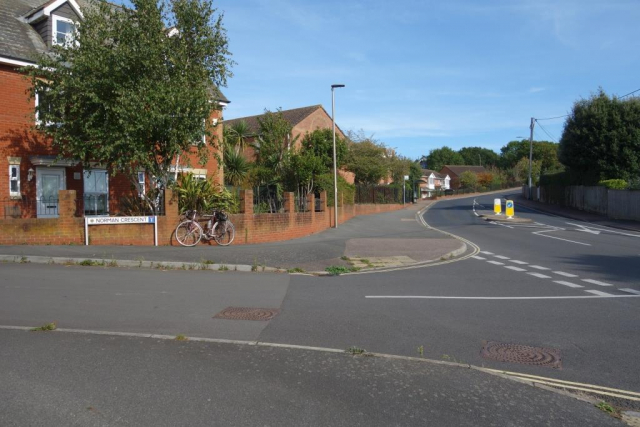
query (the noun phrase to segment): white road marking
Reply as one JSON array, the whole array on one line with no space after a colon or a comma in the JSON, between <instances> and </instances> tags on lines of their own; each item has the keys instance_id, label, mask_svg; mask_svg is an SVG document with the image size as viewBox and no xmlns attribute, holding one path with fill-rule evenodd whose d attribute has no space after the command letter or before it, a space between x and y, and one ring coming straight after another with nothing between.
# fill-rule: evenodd
<instances>
[{"instance_id":1,"label":"white road marking","mask_svg":"<svg viewBox=\"0 0 640 427\"><path fill-rule=\"evenodd\" d=\"M494 255L494 253L487 251L480 251L480 253L488 255Z\"/></svg>"},{"instance_id":2,"label":"white road marking","mask_svg":"<svg viewBox=\"0 0 640 427\"><path fill-rule=\"evenodd\" d=\"M528 274L533 276L536 277L544 279L552 278L551 277L540 273L536 273L530 272L526 274Z\"/></svg>"},{"instance_id":3,"label":"white road marking","mask_svg":"<svg viewBox=\"0 0 640 427\"><path fill-rule=\"evenodd\" d=\"M613 296L615 295L611 294L605 292L594 290L586 290L584 291L595 295L602 296Z\"/></svg>"},{"instance_id":4,"label":"white road marking","mask_svg":"<svg viewBox=\"0 0 640 427\"><path fill-rule=\"evenodd\" d=\"M560 271L554 271L553 273L563 276L568 277L574 278L572 277L578 277L578 275L568 273Z\"/></svg>"},{"instance_id":5,"label":"white road marking","mask_svg":"<svg viewBox=\"0 0 640 427\"><path fill-rule=\"evenodd\" d=\"M596 280L590 279L582 279L582 281L593 284L601 286L613 286L613 285L608 283Z\"/></svg>"},{"instance_id":6,"label":"white road marking","mask_svg":"<svg viewBox=\"0 0 640 427\"><path fill-rule=\"evenodd\" d=\"M519 267L511 266L505 266L505 268L515 271L522 272L524 272L528 270Z\"/></svg>"},{"instance_id":7,"label":"white road marking","mask_svg":"<svg viewBox=\"0 0 640 427\"><path fill-rule=\"evenodd\" d=\"M593 230L587 227L581 225L569 223L566 224L577 226L575 227L578 227L576 231L584 232L596 235L598 235L602 232L595 230Z\"/></svg>"},{"instance_id":8,"label":"white road marking","mask_svg":"<svg viewBox=\"0 0 640 427\"><path fill-rule=\"evenodd\" d=\"M636 295L640 295L640 291L634 289L628 288L623 288L618 290L626 292L629 293L631 293Z\"/></svg>"},{"instance_id":9,"label":"white road marking","mask_svg":"<svg viewBox=\"0 0 640 427\"><path fill-rule=\"evenodd\" d=\"M495 255L496 258L504 260L509 260L510 258L505 256L499 255Z\"/></svg>"},{"instance_id":10,"label":"white road marking","mask_svg":"<svg viewBox=\"0 0 640 427\"><path fill-rule=\"evenodd\" d=\"M479 256L472 256L472 258L480 260L486 260L486 258Z\"/></svg>"},{"instance_id":11,"label":"white road marking","mask_svg":"<svg viewBox=\"0 0 640 427\"><path fill-rule=\"evenodd\" d=\"M531 233L539 236L546 237L563 241L577 244L587 246L591 246L591 244L584 243L566 239L561 238L544 234L540 234L543 233L553 231L559 231L557 230L542 230L544 231L535 232Z\"/></svg>"},{"instance_id":12,"label":"white road marking","mask_svg":"<svg viewBox=\"0 0 640 427\"><path fill-rule=\"evenodd\" d=\"M535 269L542 270L551 270L548 268L536 265L530 265L530 267Z\"/></svg>"},{"instance_id":13,"label":"white road marking","mask_svg":"<svg viewBox=\"0 0 640 427\"><path fill-rule=\"evenodd\" d=\"M633 234L621 232L606 228L602 228L590 226L580 225L572 223L567 223L567 224L575 226L582 228L586 228L600 232L607 232L626 236L635 237L640 237L640 234ZM582 231L586 231L584 230L579 230Z\"/></svg>"},{"instance_id":14,"label":"white road marking","mask_svg":"<svg viewBox=\"0 0 640 427\"><path fill-rule=\"evenodd\" d=\"M523 261L517 260L510 260L510 262L511 262L522 265L527 265L528 263Z\"/></svg>"},{"instance_id":15,"label":"white road marking","mask_svg":"<svg viewBox=\"0 0 640 427\"><path fill-rule=\"evenodd\" d=\"M640 295L615 295L602 292L603 295L583 296L551 296L529 297L467 297L445 296L374 296L365 296L366 299L439 299L462 300L551 300L574 299L592 299L615 298L635 298L640 297Z\"/></svg>"},{"instance_id":16,"label":"white road marking","mask_svg":"<svg viewBox=\"0 0 640 427\"><path fill-rule=\"evenodd\" d=\"M504 263L496 261L486 261L489 263L496 265L504 265Z\"/></svg>"},{"instance_id":17,"label":"white road marking","mask_svg":"<svg viewBox=\"0 0 640 427\"><path fill-rule=\"evenodd\" d=\"M583 286L569 282L565 281L554 281L554 283L556 283L573 288L582 288Z\"/></svg>"}]
</instances>

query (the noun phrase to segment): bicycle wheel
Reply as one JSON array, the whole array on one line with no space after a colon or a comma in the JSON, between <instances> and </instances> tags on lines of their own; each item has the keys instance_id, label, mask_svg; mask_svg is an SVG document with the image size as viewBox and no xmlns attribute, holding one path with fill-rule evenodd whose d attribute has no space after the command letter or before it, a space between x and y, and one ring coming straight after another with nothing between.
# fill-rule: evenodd
<instances>
[{"instance_id":1,"label":"bicycle wheel","mask_svg":"<svg viewBox=\"0 0 640 427\"><path fill-rule=\"evenodd\" d=\"M196 222L189 220L183 222L178 225L175 231L175 236L177 240L181 245L189 247L194 246L199 243L202 237L202 233L203 231L200 225Z\"/></svg>"},{"instance_id":2,"label":"bicycle wheel","mask_svg":"<svg viewBox=\"0 0 640 427\"><path fill-rule=\"evenodd\" d=\"M215 223L213 230L213 236L217 244L222 246L226 246L232 243L235 237L235 229L233 225L230 221L223 221Z\"/></svg>"}]
</instances>

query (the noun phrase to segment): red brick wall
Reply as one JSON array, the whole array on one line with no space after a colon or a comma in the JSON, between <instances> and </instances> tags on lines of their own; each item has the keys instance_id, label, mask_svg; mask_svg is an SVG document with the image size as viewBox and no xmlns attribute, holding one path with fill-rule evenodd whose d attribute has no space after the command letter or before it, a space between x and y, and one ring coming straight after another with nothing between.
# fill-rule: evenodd
<instances>
[{"instance_id":1,"label":"red brick wall","mask_svg":"<svg viewBox=\"0 0 640 427\"><path fill-rule=\"evenodd\" d=\"M229 215L236 229L236 236L233 244L251 244L294 239L310 235L332 227L334 218L333 209L326 207L326 196L321 198L324 211L297 213L292 211L292 194L288 194L288 212L276 214L256 214L248 213ZM76 204L76 192L72 191L60 191L59 219L0 219L0 244L8 245L23 244L52 244L62 245L66 244L85 245L84 218L74 217ZM133 225L102 225L89 227L90 245L153 245L154 233L153 224L135 224ZM166 216L158 217L158 245L179 245L172 235L179 222L177 203L171 192L167 190ZM344 223L355 216L386 212L401 209L403 205L346 205L338 209L338 223ZM252 191L245 191L247 211L252 212ZM216 244L213 242L203 242L203 244Z\"/></svg>"}]
</instances>

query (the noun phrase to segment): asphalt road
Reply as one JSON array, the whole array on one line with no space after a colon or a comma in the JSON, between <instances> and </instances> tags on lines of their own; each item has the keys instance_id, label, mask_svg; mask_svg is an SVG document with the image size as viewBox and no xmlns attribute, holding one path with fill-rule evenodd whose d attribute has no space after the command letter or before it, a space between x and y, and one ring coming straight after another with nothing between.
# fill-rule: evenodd
<instances>
[{"instance_id":1,"label":"asphalt road","mask_svg":"<svg viewBox=\"0 0 640 427\"><path fill-rule=\"evenodd\" d=\"M421 346L425 358L448 360L640 392L640 372L636 358L640 340L640 271L640 238L637 234L517 209L517 214L535 221L527 226L507 227L486 222L474 214L491 208L494 196L440 201L424 215L429 225L467 239L479 246L481 251L473 258L431 267L373 274L358 274L327 278L278 274L234 273L16 264L0 264L0 325L32 326L55 321L64 328L184 335L327 347L341 349L354 346L381 353L417 356ZM561 369L495 361L483 358L480 353L484 340L557 349L562 357ZM233 321L212 318L226 306L280 308L280 313L270 322ZM21 338L12 345L27 355L32 342ZM85 344L69 343L69 355L76 347L80 355L90 352ZM172 382L162 378L161 389L170 394ZM121 361L125 366L140 355L127 355ZM0 344L10 338L0 332ZM162 352L156 357L170 357ZM453 401L467 401L458 396Z\"/></svg>"},{"instance_id":2,"label":"asphalt road","mask_svg":"<svg viewBox=\"0 0 640 427\"><path fill-rule=\"evenodd\" d=\"M0 425L5 426L232 426L404 426L408 425L459 426L535 426L539 425L586 426L616 426L621 424L592 405L547 391L471 370L426 363L292 349L127 337L98 336L72 333L12 331L0 331L0 412Z\"/></svg>"}]
</instances>

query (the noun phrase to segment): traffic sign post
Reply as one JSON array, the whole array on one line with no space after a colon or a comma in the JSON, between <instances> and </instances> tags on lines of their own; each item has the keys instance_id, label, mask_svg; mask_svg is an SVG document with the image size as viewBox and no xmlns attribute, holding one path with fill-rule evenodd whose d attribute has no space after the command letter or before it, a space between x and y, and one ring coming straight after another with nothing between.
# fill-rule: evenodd
<instances>
[{"instance_id":1,"label":"traffic sign post","mask_svg":"<svg viewBox=\"0 0 640 427\"><path fill-rule=\"evenodd\" d=\"M496 198L495 200L494 198L494 214L497 215L501 215L502 213L501 204L501 200L500 198Z\"/></svg>"},{"instance_id":2,"label":"traffic sign post","mask_svg":"<svg viewBox=\"0 0 640 427\"><path fill-rule=\"evenodd\" d=\"M507 200L506 203L506 212L507 218L511 219L515 214L514 203L512 200Z\"/></svg>"}]
</instances>

